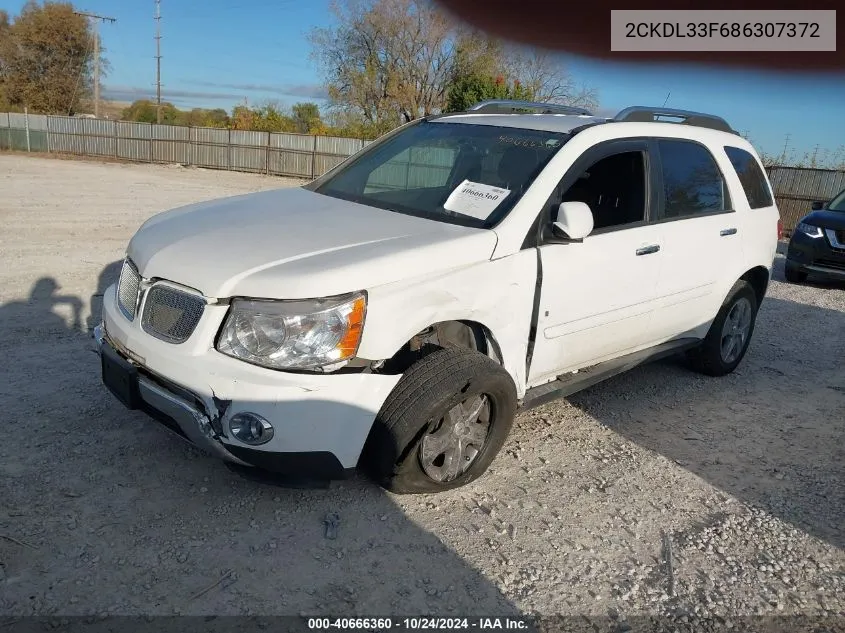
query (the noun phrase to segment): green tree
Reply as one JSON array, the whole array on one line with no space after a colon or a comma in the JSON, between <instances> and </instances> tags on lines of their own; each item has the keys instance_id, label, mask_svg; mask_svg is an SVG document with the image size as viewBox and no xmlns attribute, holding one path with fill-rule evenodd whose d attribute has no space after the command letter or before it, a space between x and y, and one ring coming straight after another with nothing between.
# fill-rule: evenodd
<instances>
[{"instance_id":1,"label":"green tree","mask_svg":"<svg viewBox=\"0 0 845 633\"><path fill-rule=\"evenodd\" d=\"M141 99L134 102L128 107L123 110L121 118L127 121L150 123L157 123L157 104L151 100L145 99ZM179 125L187 124L184 118L184 114L180 111L172 104L168 102L161 102L162 124Z\"/></svg>"},{"instance_id":2,"label":"green tree","mask_svg":"<svg viewBox=\"0 0 845 633\"><path fill-rule=\"evenodd\" d=\"M211 127L224 128L229 126L229 117L225 110L217 108L212 110L201 108L194 108L189 111L180 110L168 102L162 102L162 123L164 124L200 127ZM142 99L134 102L128 107L123 110L121 118L127 121L155 123L157 119L157 104L148 99Z\"/></svg>"},{"instance_id":3,"label":"green tree","mask_svg":"<svg viewBox=\"0 0 845 633\"><path fill-rule=\"evenodd\" d=\"M146 99L137 100L124 109L121 116L122 120L136 122L155 123L157 119L156 104L151 101Z\"/></svg>"},{"instance_id":4,"label":"green tree","mask_svg":"<svg viewBox=\"0 0 845 633\"><path fill-rule=\"evenodd\" d=\"M286 113L278 103L269 102L253 109L245 104L234 107L230 123L230 128L238 130L247 130L271 132L296 132L296 125L293 118Z\"/></svg>"},{"instance_id":5,"label":"green tree","mask_svg":"<svg viewBox=\"0 0 845 633\"><path fill-rule=\"evenodd\" d=\"M318 104L310 102L296 103L292 107L292 117L297 133L314 133L322 128L322 122Z\"/></svg>"},{"instance_id":6,"label":"green tree","mask_svg":"<svg viewBox=\"0 0 845 633\"><path fill-rule=\"evenodd\" d=\"M46 1L42 4L29 0L23 7L19 15L10 21L7 14L0 15L0 100L17 109L26 107L35 112L68 114L77 111L81 100L89 96L92 85L93 53L93 33L86 18L75 13L71 3ZM105 68L105 60L100 64Z\"/></svg>"},{"instance_id":7,"label":"green tree","mask_svg":"<svg viewBox=\"0 0 845 633\"><path fill-rule=\"evenodd\" d=\"M214 108L216 109L204 110L204 126L209 127L224 128L229 125L229 117L226 111L221 108Z\"/></svg>"},{"instance_id":8,"label":"green tree","mask_svg":"<svg viewBox=\"0 0 845 633\"><path fill-rule=\"evenodd\" d=\"M474 75L460 76L455 78L449 87L445 112L457 112L464 111L474 104L489 99L534 100L536 95L529 89L525 87L518 81L510 83L501 76L495 77L473 74Z\"/></svg>"}]
</instances>

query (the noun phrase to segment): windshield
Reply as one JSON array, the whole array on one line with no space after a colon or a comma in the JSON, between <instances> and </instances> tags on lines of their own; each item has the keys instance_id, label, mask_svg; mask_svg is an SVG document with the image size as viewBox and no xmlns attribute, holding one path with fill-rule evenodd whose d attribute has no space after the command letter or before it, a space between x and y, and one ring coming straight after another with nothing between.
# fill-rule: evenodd
<instances>
[{"instance_id":1,"label":"windshield","mask_svg":"<svg viewBox=\"0 0 845 633\"><path fill-rule=\"evenodd\" d=\"M835 198L834 198L828 206L828 209L832 211L845 212L845 190L844 190Z\"/></svg>"},{"instance_id":2,"label":"windshield","mask_svg":"<svg viewBox=\"0 0 845 633\"><path fill-rule=\"evenodd\" d=\"M318 193L393 211L462 225L489 228L502 219L527 190L531 183L568 138L568 134L543 131L470 124L423 121L406 129L366 150L326 180L316 183L313 190Z\"/></svg>"}]
</instances>

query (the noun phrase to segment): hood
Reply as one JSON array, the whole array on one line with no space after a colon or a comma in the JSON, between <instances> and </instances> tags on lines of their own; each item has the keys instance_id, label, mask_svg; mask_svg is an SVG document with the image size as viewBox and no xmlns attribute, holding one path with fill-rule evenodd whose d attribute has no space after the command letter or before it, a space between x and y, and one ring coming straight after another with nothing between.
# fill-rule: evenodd
<instances>
[{"instance_id":1,"label":"hood","mask_svg":"<svg viewBox=\"0 0 845 633\"><path fill-rule=\"evenodd\" d=\"M805 222L824 228L828 228L836 230L845 230L845 212L825 210L818 210L811 213L800 221Z\"/></svg>"},{"instance_id":2,"label":"hood","mask_svg":"<svg viewBox=\"0 0 845 633\"><path fill-rule=\"evenodd\" d=\"M191 287L210 297L223 298L235 296L294 299L329 296L363 289L489 260L497 241L494 231L464 227L410 216L329 197L298 187L261 192L195 204L156 215L141 226L130 242L127 253L144 277L165 279Z\"/></svg>"}]
</instances>

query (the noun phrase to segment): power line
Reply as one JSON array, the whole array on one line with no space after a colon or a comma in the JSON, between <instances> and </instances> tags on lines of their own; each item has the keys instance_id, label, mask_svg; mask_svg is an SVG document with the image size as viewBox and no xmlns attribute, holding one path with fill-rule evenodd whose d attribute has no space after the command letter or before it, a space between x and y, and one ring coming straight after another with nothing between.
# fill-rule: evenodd
<instances>
[{"instance_id":1,"label":"power line","mask_svg":"<svg viewBox=\"0 0 845 633\"><path fill-rule=\"evenodd\" d=\"M99 117L100 94L100 58L99 21L115 23L117 19L91 13L75 11L74 13L91 19L93 28L94 48L94 113L95 117Z\"/></svg>"},{"instance_id":2,"label":"power line","mask_svg":"<svg viewBox=\"0 0 845 633\"><path fill-rule=\"evenodd\" d=\"M154 18L156 22L156 33L155 37L156 43L156 87L157 91L156 112L156 117L157 123L161 124L161 62L160 43L161 39L160 26L161 15L160 14L160 0L155 0L156 13Z\"/></svg>"}]
</instances>

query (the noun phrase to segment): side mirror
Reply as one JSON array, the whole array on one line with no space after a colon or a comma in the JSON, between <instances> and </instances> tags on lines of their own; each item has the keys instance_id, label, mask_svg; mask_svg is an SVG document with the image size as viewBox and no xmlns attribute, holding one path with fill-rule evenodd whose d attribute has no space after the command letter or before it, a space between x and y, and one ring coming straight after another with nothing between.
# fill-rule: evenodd
<instances>
[{"instance_id":1,"label":"side mirror","mask_svg":"<svg viewBox=\"0 0 845 633\"><path fill-rule=\"evenodd\" d=\"M811 209L815 211L816 210L820 210L824 208L825 206L825 202L823 201L813 201L811 205Z\"/></svg>"},{"instance_id":2,"label":"side mirror","mask_svg":"<svg viewBox=\"0 0 845 633\"><path fill-rule=\"evenodd\" d=\"M591 233L594 227L594 222L593 215L589 207L586 203L575 201L562 202L558 209L556 218L553 224L555 231L561 234L569 240L574 241L581 241Z\"/></svg>"}]
</instances>

